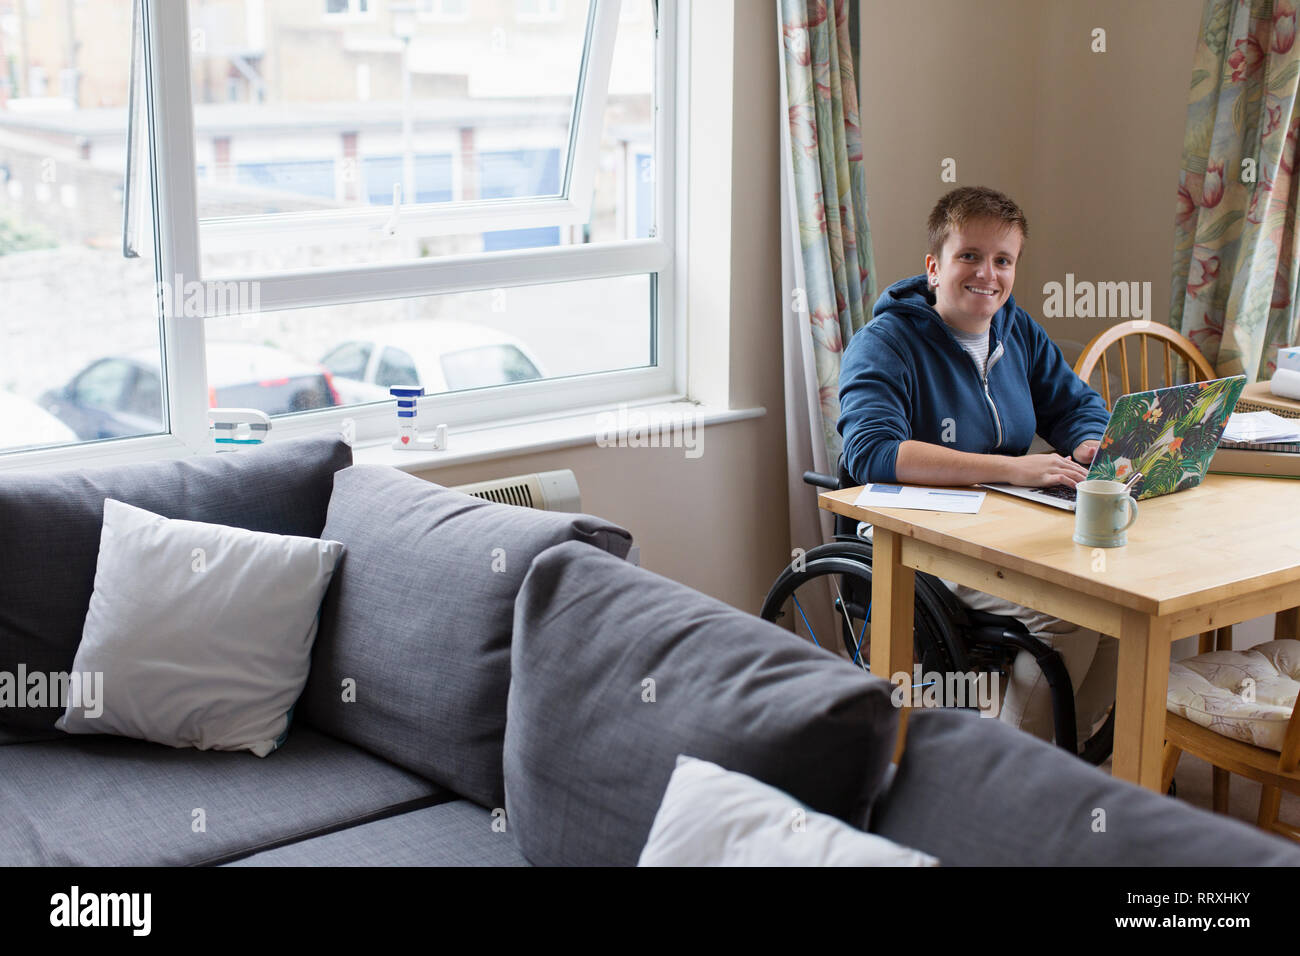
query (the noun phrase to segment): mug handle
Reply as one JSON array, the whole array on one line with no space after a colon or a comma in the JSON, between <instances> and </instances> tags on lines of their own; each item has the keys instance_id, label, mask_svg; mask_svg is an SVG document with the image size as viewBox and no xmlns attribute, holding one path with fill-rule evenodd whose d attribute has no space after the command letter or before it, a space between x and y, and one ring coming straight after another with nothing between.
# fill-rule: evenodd
<instances>
[{"instance_id":1,"label":"mug handle","mask_svg":"<svg viewBox=\"0 0 1300 956\"><path fill-rule=\"evenodd\" d=\"M1130 496L1126 495L1123 499L1128 507L1130 514L1128 521L1123 527L1118 530L1122 531L1126 531L1134 524L1138 516L1138 508L1137 501Z\"/></svg>"}]
</instances>

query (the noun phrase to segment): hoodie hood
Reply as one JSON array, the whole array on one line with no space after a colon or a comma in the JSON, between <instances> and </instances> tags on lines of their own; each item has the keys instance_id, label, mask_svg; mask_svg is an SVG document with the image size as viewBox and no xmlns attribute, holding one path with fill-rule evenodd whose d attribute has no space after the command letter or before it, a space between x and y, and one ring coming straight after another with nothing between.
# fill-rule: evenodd
<instances>
[{"instance_id":1,"label":"hoodie hood","mask_svg":"<svg viewBox=\"0 0 1300 956\"><path fill-rule=\"evenodd\" d=\"M873 309L873 319L889 314L906 319L931 338L955 340L935 307L935 297L924 273L897 282L886 289L877 300ZM1017 308L1013 294L992 318L991 326L994 332L994 341L1002 341L1006 327Z\"/></svg>"}]
</instances>

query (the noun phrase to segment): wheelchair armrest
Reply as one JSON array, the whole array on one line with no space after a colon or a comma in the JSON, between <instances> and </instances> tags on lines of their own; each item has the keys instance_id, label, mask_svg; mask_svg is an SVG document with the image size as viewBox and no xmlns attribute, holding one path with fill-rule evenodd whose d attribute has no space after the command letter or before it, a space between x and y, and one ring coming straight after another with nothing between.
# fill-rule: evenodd
<instances>
[{"instance_id":1,"label":"wheelchair armrest","mask_svg":"<svg viewBox=\"0 0 1300 956\"><path fill-rule=\"evenodd\" d=\"M1029 634L1027 627L1014 617L994 614L987 612L966 608L965 612L972 625L983 628L995 628L1001 630L1008 630L1025 635Z\"/></svg>"}]
</instances>

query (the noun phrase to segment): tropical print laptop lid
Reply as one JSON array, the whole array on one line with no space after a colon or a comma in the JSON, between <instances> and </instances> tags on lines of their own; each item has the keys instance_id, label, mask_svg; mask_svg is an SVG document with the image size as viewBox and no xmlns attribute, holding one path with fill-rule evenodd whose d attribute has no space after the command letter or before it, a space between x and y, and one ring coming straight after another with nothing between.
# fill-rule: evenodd
<instances>
[{"instance_id":1,"label":"tropical print laptop lid","mask_svg":"<svg viewBox=\"0 0 1300 956\"><path fill-rule=\"evenodd\" d=\"M1143 475L1129 492L1137 499L1156 497L1197 486L1206 473L1227 420L1246 383L1245 375L1124 395L1117 400L1088 478L1126 481L1136 470Z\"/></svg>"}]
</instances>

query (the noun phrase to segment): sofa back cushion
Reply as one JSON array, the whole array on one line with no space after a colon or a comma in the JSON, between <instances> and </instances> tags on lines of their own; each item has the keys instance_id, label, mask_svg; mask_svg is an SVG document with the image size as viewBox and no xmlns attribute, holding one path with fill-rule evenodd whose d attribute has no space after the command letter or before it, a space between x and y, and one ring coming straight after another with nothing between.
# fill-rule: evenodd
<instances>
[{"instance_id":1,"label":"sofa back cushion","mask_svg":"<svg viewBox=\"0 0 1300 956\"><path fill-rule=\"evenodd\" d=\"M351 447L336 437L282 442L237 453L81 470L0 474L0 671L50 674L71 671L94 588L105 499L112 498L166 517L227 525L254 531L318 538L324 525L334 472L351 464ZM51 729L63 710L61 706L0 706L0 726L33 730Z\"/></svg>"},{"instance_id":2,"label":"sofa back cushion","mask_svg":"<svg viewBox=\"0 0 1300 956\"><path fill-rule=\"evenodd\" d=\"M503 807L502 756L515 598L531 561L539 552L570 540L580 552L626 554L632 542L628 531L587 515L554 513L487 502L381 466L356 466L338 474L323 537L342 542L346 550L324 602L311 673L298 714L315 726L427 777L488 808Z\"/></svg>"},{"instance_id":3,"label":"sofa back cushion","mask_svg":"<svg viewBox=\"0 0 1300 956\"><path fill-rule=\"evenodd\" d=\"M994 719L982 719L973 712L948 709L919 710L910 713L903 755L891 784L872 809L869 831L941 858L943 866L1191 866L1200 867L1300 865L1300 848L1256 828L1114 778L1057 748Z\"/></svg>"},{"instance_id":4,"label":"sofa back cushion","mask_svg":"<svg viewBox=\"0 0 1300 956\"><path fill-rule=\"evenodd\" d=\"M675 582L588 549L565 544L543 553L533 564L516 603L514 648L506 732L505 765L507 820L525 856L535 865L636 865L680 753L694 756L761 780L818 811L844 819L862 811L880 787L894 747L898 717L890 699L891 685L783 630Z\"/></svg>"}]
</instances>

